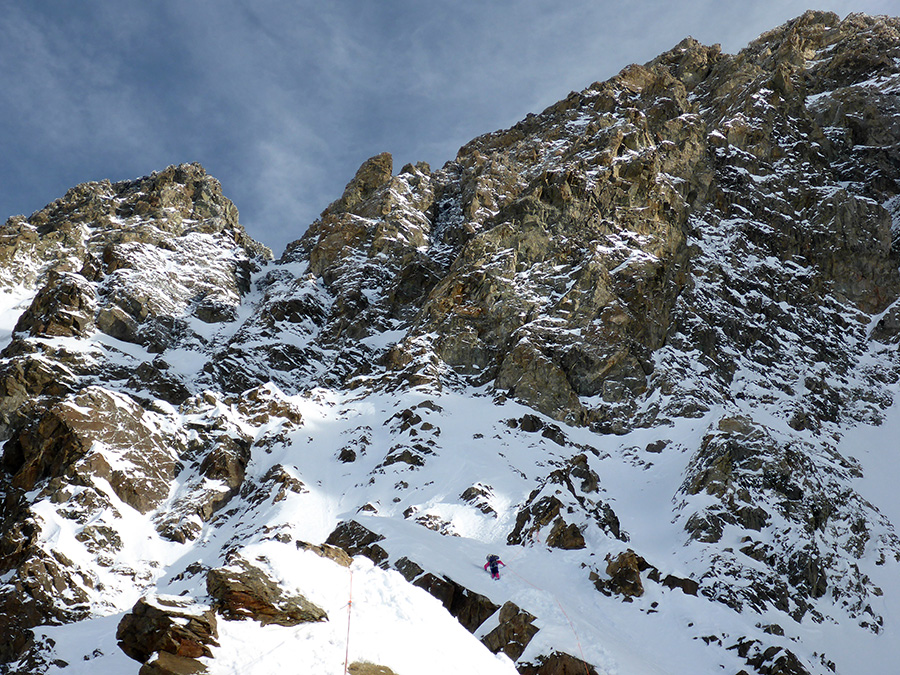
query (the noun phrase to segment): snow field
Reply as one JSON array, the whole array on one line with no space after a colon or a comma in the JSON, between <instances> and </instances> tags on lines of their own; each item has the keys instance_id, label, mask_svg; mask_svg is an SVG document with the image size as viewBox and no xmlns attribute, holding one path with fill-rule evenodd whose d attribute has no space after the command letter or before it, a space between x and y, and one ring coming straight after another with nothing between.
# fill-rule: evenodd
<instances>
[{"instance_id":1,"label":"snow field","mask_svg":"<svg viewBox=\"0 0 900 675\"><path fill-rule=\"evenodd\" d=\"M290 628L275 626L262 627L254 621L219 621L221 646L209 662L210 675L243 675L247 673L318 673L339 675L344 673L345 656L349 653L349 662L362 661L387 666L400 675L427 673L451 675L462 672L487 675L515 675L516 669L506 656L494 656L444 610L441 603L424 591L408 584L398 572L381 570L365 558L357 558L349 569L309 552L293 552L276 544L250 547L243 552L251 559L265 558L286 591L297 590L328 612L329 621Z\"/></svg>"}]
</instances>

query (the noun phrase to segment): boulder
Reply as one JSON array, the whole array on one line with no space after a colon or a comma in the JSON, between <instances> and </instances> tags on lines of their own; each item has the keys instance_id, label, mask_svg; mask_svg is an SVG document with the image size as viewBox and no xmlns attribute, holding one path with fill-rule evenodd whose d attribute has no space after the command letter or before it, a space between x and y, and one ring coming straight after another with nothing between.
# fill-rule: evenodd
<instances>
[{"instance_id":1,"label":"boulder","mask_svg":"<svg viewBox=\"0 0 900 675\"><path fill-rule=\"evenodd\" d=\"M394 564L395 569L400 572L403 577L409 582L413 582L418 577L424 573L424 569L415 562L404 556L398 559Z\"/></svg>"},{"instance_id":2,"label":"boulder","mask_svg":"<svg viewBox=\"0 0 900 675\"><path fill-rule=\"evenodd\" d=\"M361 662L357 661L350 664L348 668L348 673L351 675L395 675L394 671L387 667L366 662Z\"/></svg>"},{"instance_id":3,"label":"boulder","mask_svg":"<svg viewBox=\"0 0 900 675\"><path fill-rule=\"evenodd\" d=\"M517 664L517 669L520 675L598 675L598 671L589 663L565 653L555 651L550 654L539 656L532 662Z\"/></svg>"},{"instance_id":4,"label":"boulder","mask_svg":"<svg viewBox=\"0 0 900 675\"><path fill-rule=\"evenodd\" d=\"M245 391L227 402L232 404L253 424L261 425L276 420L282 422L286 428L293 430L303 425L303 417L297 405L289 399L270 382Z\"/></svg>"},{"instance_id":5,"label":"boulder","mask_svg":"<svg viewBox=\"0 0 900 675\"><path fill-rule=\"evenodd\" d=\"M575 523L567 523L561 518L557 518L554 522L553 526L545 541L546 545L550 547L570 550L575 549L584 549L586 545L584 537L580 528Z\"/></svg>"},{"instance_id":6,"label":"boulder","mask_svg":"<svg viewBox=\"0 0 900 675\"><path fill-rule=\"evenodd\" d=\"M514 661L518 660L531 640L538 631L537 627L533 625L535 616L521 609L513 603L508 601L499 610L499 625L481 639L482 643L494 654L502 652Z\"/></svg>"},{"instance_id":7,"label":"boulder","mask_svg":"<svg viewBox=\"0 0 900 675\"><path fill-rule=\"evenodd\" d=\"M339 524L326 540L327 544L339 547L345 551L351 556L364 555L377 564L383 563L388 557L387 552L377 543L385 538L370 530L356 521L346 521Z\"/></svg>"},{"instance_id":8,"label":"boulder","mask_svg":"<svg viewBox=\"0 0 900 675\"><path fill-rule=\"evenodd\" d=\"M124 616L118 626L116 636L120 648L131 658L143 663L156 653L164 653L188 659L212 655L211 647L218 646L216 639L218 635L215 615L209 607L179 596L146 596L138 601L129 613Z\"/></svg>"},{"instance_id":9,"label":"boulder","mask_svg":"<svg viewBox=\"0 0 900 675\"><path fill-rule=\"evenodd\" d=\"M461 500L470 504L486 515L497 517L497 513L490 503L494 495L492 486L478 483L469 487L461 493L459 497Z\"/></svg>"},{"instance_id":10,"label":"boulder","mask_svg":"<svg viewBox=\"0 0 900 675\"><path fill-rule=\"evenodd\" d=\"M767 645L756 639L739 638L737 642L726 649L734 651L742 658L746 660L746 664L762 675L810 675L810 671L806 668L798 657L790 650L778 645Z\"/></svg>"},{"instance_id":11,"label":"boulder","mask_svg":"<svg viewBox=\"0 0 900 675\"><path fill-rule=\"evenodd\" d=\"M328 618L326 612L299 594L286 594L264 571L239 558L227 566L210 570L207 575L207 588L209 595L213 598L216 611L228 619L253 619L265 625L273 623L284 626L292 626L304 623L324 621Z\"/></svg>"},{"instance_id":12,"label":"boulder","mask_svg":"<svg viewBox=\"0 0 900 675\"><path fill-rule=\"evenodd\" d=\"M250 447L250 442L243 438L237 438L224 434L217 434L214 438L214 442L201 462L199 470L202 475L214 481L220 481L226 485L228 489L221 499L223 503L227 501L238 492L244 480L246 468L251 456ZM222 504L213 504L210 508L215 511Z\"/></svg>"},{"instance_id":13,"label":"boulder","mask_svg":"<svg viewBox=\"0 0 900 675\"><path fill-rule=\"evenodd\" d=\"M608 554L606 558L607 564L606 572L610 579L606 580L597 579L595 583L599 589L613 592L628 597L643 595L644 589L640 574L651 566L640 556L630 549L620 553L614 558Z\"/></svg>"},{"instance_id":14,"label":"boulder","mask_svg":"<svg viewBox=\"0 0 900 675\"><path fill-rule=\"evenodd\" d=\"M138 675L201 675L208 672L205 664L193 658L175 655L165 651L157 653L157 654L140 668Z\"/></svg>"},{"instance_id":15,"label":"boulder","mask_svg":"<svg viewBox=\"0 0 900 675\"><path fill-rule=\"evenodd\" d=\"M342 549L338 547L326 544L316 545L301 541L296 541L295 544L298 550L311 552L321 557L326 558L344 567L349 568L352 563L352 558Z\"/></svg>"},{"instance_id":16,"label":"boulder","mask_svg":"<svg viewBox=\"0 0 900 675\"><path fill-rule=\"evenodd\" d=\"M673 590L678 589L688 595L697 596L699 589L699 584L696 580L678 577L670 574L661 580L662 585Z\"/></svg>"},{"instance_id":17,"label":"boulder","mask_svg":"<svg viewBox=\"0 0 900 675\"><path fill-rule=\"evenodd\" d=\"M189 398L191 393L182 378L171 369L168 363L161 358L157 358L152 361L144 361L137 368L128 382L128 386L137 391L147 391L151 396L176 406L181 404Z\"/></svg>"},{"instance_id":18,"label":"boulder","mask_svg":"<svg viewBox=\"0 0 900 675\"><path fill-rule=\"evenodd\" d=\"M101 308L97 313L96 320L97 329L109 336L121 341L133 343L138 342L139 322L124 310L116 305Z\"/></svg>"},{"instance_id":19,"label":"boulder","mask_svg":"<svg viewBox=\"0 0 900 675\"><path fill-rule=\"evenodd\" d=\"M240 494L252 504L258 504L269 499L276 503L287 499L290 494L302 494L308 491L303 482L295 476L296 470L288 468L281 464L274 464L266 473L258 484L246 482Z\"/></svg>"},{"instance_id":20,"label":"boulder","mask_svg":"<svg viewBox=\"0 0 900 675\"><path fill-rule=\"evenodd\" d=\"M522 544L528 541L540 541L550 547L571 550L584 549L586 545L583 532L585 527L568 521L561 515L575 509L566 509L559 497L554 494L543 494L539 488L533 492L526 504L518 513L515 527L507 538L507 543L511 545ZM601 506L585 509L585 516L592 518L604 529L610 529L616 536L620 535L618 519L609 507L604 509L601 502ZM549 525L551 530L542 536L542 530Z\"/></svg>"}]
</instances>

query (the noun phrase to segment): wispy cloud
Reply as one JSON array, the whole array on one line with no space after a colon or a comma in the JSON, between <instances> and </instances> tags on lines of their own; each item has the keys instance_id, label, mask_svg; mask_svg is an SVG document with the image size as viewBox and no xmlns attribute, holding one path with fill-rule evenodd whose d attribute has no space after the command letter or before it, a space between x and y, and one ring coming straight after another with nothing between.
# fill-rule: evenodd
<instances>
[{"instance_id":1,"label":"wispy cloud","mask_svg":"<svg viewBox=\"0 0 900 675\"><path fill-rule=\"evenodd\" d=\"M628 63L648 61L688 35L734 52L761 33L806 10L806 0L696 0L692 2L585 0L551 3L546 0L425 2L417 0L314 2L310 1L164 0L148 5L51 1L12 5L0 18L0 214L37 209L77 182L104 177L118 179L137 176L175 162L200 161L221 180L252 234L280 252L337 195L364 159L386 149L394 154L397 166L420 159L439 166L472 137L510 124L599 79L609 78ZM827 0L819 4L842 15L852 11L896 13L893 0Z\"/></svg>"}]
</instances>

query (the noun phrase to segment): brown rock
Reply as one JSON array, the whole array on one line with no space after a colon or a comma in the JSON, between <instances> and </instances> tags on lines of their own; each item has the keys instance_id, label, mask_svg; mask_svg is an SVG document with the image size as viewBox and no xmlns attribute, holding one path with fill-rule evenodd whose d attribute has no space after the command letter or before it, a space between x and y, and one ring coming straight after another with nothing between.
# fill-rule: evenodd
<instances>
[{"instance_id":1,"label":"brown rock","mask_svg":"<svg viewBox=\"0 0 900 675\"><path fill-rule=\"evenodd\" d=\"M31 305L20 317L15 328L15 332L26 332L35 337L85 337L94 330L94 314L96 301L94 289L83 277L77 274L61 274L51 269L46 278L45 284L33 300Z\"/></svg>"},{"instance_id":2,"label":"brown rock","mask_svg":"<svg viewBox=\"0 0 900 675\"><path fill-rule=\"evenodd\" d=\"M496 512L490 504L490 500L493 496L493 491L491 486L479 483L469 487L463 491L459 498L463 501L471 504L484 514L496 516Z\"/></svg>"},{"instance_id":3,"label":"brown rock","mask_svg":"<svg viewBox=\"0 0 900 675\"><path fill-rule=\"evenodd\" d=\"M49 612L47 607L42 606L33 599L14 589L9 589L0 594L0 663L7 663L15 660L23 654L33 642L35 633L30 629L41 624Z\"/></svg>"},{"instance_id":4,"label":"brown rock","mask_svg":"<svg viewBox=\"0 0 900 675\"><path fill-rule=\"evenodd\" d=\"M210 646L218 646L216 641L217 631L215 615L210 608L198 605L191 599L164 596L143 598L136 603L131 612L125 615L119 623L116 636L120 648L131 658L144 663L157 651L188 660L201 656L212 656Z\"/></svg>"},{"instance_id":5,"label":"brown rock","mask_svg":"<svg viewBox=\"0 0 900 675\"><path fill-rule=\"evenodd\" d=\"M390 153L384 152L365 161L358 170L355 176L346 187L342 196L339 200L333 203L326 209L325 214L350 211L359 204L369 199L378 188L382 187L391 180L393 168L393 161Z\"/></svg>"},{"instance_id":6,"label":"brown rock","mask_svg":"<svg viewBox=\"0 0 900 675\"><path fill-rule=\"evenodd\" d=\"M397 560L394 564L394 566L408 582L412 582L417 578L424 573L424 569L418 564L404 556Z\"/></svg>"},{"instance_id":7,"label":"brown rock","mask_svg":"<svg viewBox=\"0 0 900 675\"><path fill-rule=\"evenodd\" d=\"M584 537L579 527L573 523L566 523L562 518L558 518L555 522L551 530L546 539L546 545L551 547L570 550L575 549L582 549L586 547Z\"/></svg>"},{"instance_id":8,"label":"brown rock","mask_svg":"<svg viewBox=\"0 0 900 675\"><path fill-rule=\"evenodd\" d=\"M611 590L627 597L634 596L641 596L644 591L640 573L649 567L645 560L630 549L619 554L614 558L607 554L607 565L606 572L611 577L607 583Z\"/></svg>"},{"instance_id":9,"label":"brown rock","mask_svg":"<svg viewBox=\"0 0 900 675\"><path fill-rule=\"evenodd\" d=\"M38 411L47 405L47 401L57 399L67 395L77 388L78 378L73 365L45 358L43 354L28 354L20 354L15 358L9 358L0 364L0 438L9 438L11 431L21 428L38 415Z\"/></svg>"},{"instance_id":10,"label":"brown rock","mask_svg":"<svg viewBox=\"0 0 900 675\"><path fill-rule=\"evenodd\" d=\"M412 583L416 586L422 588L441 601L450 614L456 618L468 631L473 632L490 616L497 610L498 606L485 596L475 593L447 577L439 577L431 573L425 573Z\"/></svg>"},{"instance_id":11,"label":"brown rock","mask_svg":"<svg viewBox=\"0 0 900 675\"><path fill-rule=\"evenodd\" d=\"M140 364L128 382L128 386L136 390L146 390L152 395L173 405L179 405L189 398L191 393L181 378L170 370L168 363L160 357L150 362L145 361Z\"/></svg>"},{"instance_id":12,"label":"brown rock","mask_svg":"<svg viewBox=\"0 0 900 675\"><path fill-rule=\"evenodd\" d=\"M520 675L598 675L597 670L591 665L582 660L562 652L552 652L550 655L537 657L536 662L524 663L517 664L517 669Z\"/></svg>"},{"instance_id":13,"label":"brown rock","mask_svg":"<svg viewBox=\"0 0 900 675\"><path fill-rule=\"evenodd\" d=\"M496 381L498 388L509 391L513 395L526 401L537 410L557 419L573 422L583 421L584 415L581 404L577 396L572 390L565 372L559 365L545 355L530 342L523 339L516 347L512 349L501 365Z\"/></svg>"},{"instance_id":14,"label":"brown rock","mask_svg":"<svg viewBox=\"0 0 900 675\"><path fill-rule=\"evenodd\" d=\"M202 460L199 469L200 473L213 480L222 481L229 489L225 501L236 494L243 482L247 465L250 459L250 442L244 439L222 434L216 437L213 445Z\"/></svg>"},{"instance_id":15,"label":"brown rock","mask_svg":"<svg viewBox=\"0 0 900 675\"><path fill-rule=\"evenodd\" d=\"M192 657L172 654L164 651L158 653L154 658L143 665L139 671L138 675L200 675L208 672L206 666L201 662Z\"/></svg>"},{"instance_id":16,"label":"brown rock","mask_svg":"<svg viewBox=\"0 0 900 675\"><path fill-rule=\"evenodd\" d=\"M298 550L310 551L320 556L331 560L344 567L349 568L352 563L352 558L342 549L338 547L326 544L318 545L314 545L306 542L296 541L296 546Z\"/></svg>"},{"instance_id":17,"label":"brown rock","mask_svg":"<svg viewBox=\"0 0 900 675\"><path fill-rule=\"evenodd\" d=\"M303 424L303 417L296 405L289 400L270 383L258 386L241 393L233 402L237 409L253 424L262 424L269 421L273 418L282 420L290 430L299 427Z\"/></svg>"},{"instance_id":18,"label":"brown rock","mask_svg":"<svg viewBox=\"0 0 900 675\"><path fill-rule=\"evenodd\" d=\"M395 675L394 671L387 667L366 662L353 662L348 668L349 675Z\"/></svg>"},{"instance_id":19,"label":"brown rock","mask_svg":"<svg viewBox=\"0 0 900 675\"><path fill-rule=\"evenodd\" d=\"M13 474L12 484L24 490L32 489L39 481L71 471L88 479L94 475L107 480L119 498L142 513L149 511L169 494L169 482L175 475L176 464L172 446L177 446L177 439L163 436L141 407L127 396L98 387L88 387L78 394L53 406L35 422L25 428L4 447L2 462L5 468ZM132 466L128 471L110 466L102 452L93 449L95 443L101 443L117 452Z\"/></svg>"},{"instance_id":20,"label":"brown rock","mask_svg":"<svg viewBox=\"0 0 900 675\"><path fill-rule=\"evenodd\" d=\"M517 515L516 526L507 539L507 543L511 545L522 544L530 537L534 537L540 530L559 516L563 503L554 495L545 495L537 499L539 491L535 490L529 498L525 507L521 509Z\"/></svg>"},{"instance_id":21,"label":"brown rock","mask_svg":"<svg viewBox=\"0 0 900 675\"><path fill-rule=\"evenodd\" d=\"M499 609L499 625L482 638L482 643L493 653L502 652L516 662L539 629L532 624L536 617L521 609L512 602L507 602Z\"/></svg>"},{"instance_id":22,"label":"brown rock","mask_svg":"<svg viewBox=\"0 0 900 675\"><path fill-rule=\"evenodd\" d=\"M101 308L97 314L96 323L99 330L108 335L116 339L126 342L134 343L138 341L138 335L139 323L135 319L122 309L115 305Z\"/></svg>"},{"instance_id":23,"label":"brown rock","mask_svg":"<svg viewBox=\"0 0 900 675\"><path fill-rule=\"evenodd\" d=\"M665 586L671 589L679 589L686 594L696 596L699 589L699 583L692 579L682 578L669 574L660 582Z\"/></svg>"},{"instance_id":24,"label":"brown rock","mask_svg":"<svg viewBox=\"0 0 900 675\"><path fill-rule=\"evenodd\" d=\"M355 521L346 521L339 524L326 540L327 544L339 547L345 551L351 556L364 555L377 564L383 563L388 557L387 553L377 542L383 540L383 536L372 531Z\"/></svg>"},{"instance_id":25,"label":"brown rock","mask_svg":"<svg viewBox=\"0 0 900 675\"><path fill-rule=\"evenodd\" d=\"M283 592L271 578L245 560L239 558L227 567L211 569L207 575L207 587L209 594L214 600L216 610L228 619L244 619L249 618L259 621L264 625L272 623L285 626L293 626L302 623L323 621L328 619L326 612L300 595L289 595Z\"/></svg>"}]
</instances>

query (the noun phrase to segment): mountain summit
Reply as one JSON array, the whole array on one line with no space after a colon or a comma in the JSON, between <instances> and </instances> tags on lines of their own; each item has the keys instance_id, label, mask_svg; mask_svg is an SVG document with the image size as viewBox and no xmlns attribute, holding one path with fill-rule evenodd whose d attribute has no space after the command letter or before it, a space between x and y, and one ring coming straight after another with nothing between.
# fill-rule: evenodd
<instances>
[{"instance_id":1,"label":"mountain summit","mask_svg":"<svg viewBox=\"0 0 900 675\"><path fill-rule=\"evenodd\" d=\"M247 235L218 182L196 164L179 165L134 181L86 183L29 217L12 217L0 231L0 518L0 673L237 673L302 672L412 675L460 672L535 675L716 672L752 675L816 675L893 672L900 629L900 463L900 19L808 11L731 56L689 38L644 66L633 65L506 129L475 138L438 171L422 163L395 170L387 152L365 161L344 191L278 259ZM497 581L482 569L489 554L505 562Z\"/></svg>"}]
</instances>

